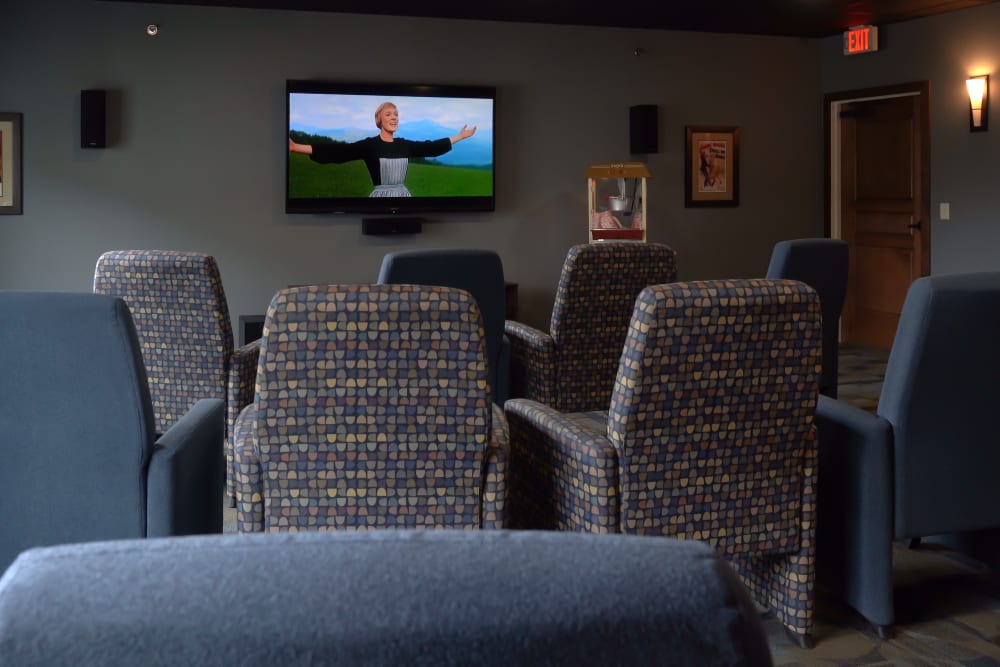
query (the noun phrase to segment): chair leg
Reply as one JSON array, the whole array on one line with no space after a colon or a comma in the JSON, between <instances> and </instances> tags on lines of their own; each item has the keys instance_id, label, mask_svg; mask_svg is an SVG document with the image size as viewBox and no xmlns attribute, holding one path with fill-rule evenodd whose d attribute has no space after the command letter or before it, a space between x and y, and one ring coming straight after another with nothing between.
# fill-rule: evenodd
<instances>
[{"instance_id":1,"label":"chair leg","mask_svg":"<svg viewBox=\"0 0 1000 667\"><path fill-rule=\"evenodd\" d=\"M890 640L892 637L892 626L888 625L879 625L873 623L871 626L873 632L876 637L881 640Z\"/></svg>"},{"instance_id":2,"label":"chair leg","mask_svg":"<svg viewBox=\"0 0 1000 667\"><path fill-rule=\"evenodd\" d=\"M793 632L793 631L786 626L784 627L787 637L800 648L805 649L813 649L814 643L810 635Z\"/></svg>"}]
</instances>

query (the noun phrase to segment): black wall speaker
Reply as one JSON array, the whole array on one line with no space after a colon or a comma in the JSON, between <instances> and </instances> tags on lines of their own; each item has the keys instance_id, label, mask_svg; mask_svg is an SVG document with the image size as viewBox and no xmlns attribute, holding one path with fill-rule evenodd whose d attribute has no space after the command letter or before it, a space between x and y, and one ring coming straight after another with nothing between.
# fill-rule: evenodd
<instances>
[{"instance_id":1,"label":"black wall speaker","mask_svg":"<svg viewBox=\"0 0 1000 667\"><path fill-rule=\"evenodd\" d=\"M630 153L635 154L658 153L657 105L635 105L629 108L630 126Z\"/></svg>"},{"instance_id":2,"label":"black wall speaker","mask_svg":"<svg viewBox=\"0 0 1000 667\"><path fill-rule=\"evenodd\" d=\"M416 234L422 232L422 218L418 217L389 217L385 218L362 218L362 233L365 235L385 235Z\"/></svg>"},{"instance_id":3,"label":"black wall speaker","mask_svg":"<svg viewBox=\"0 0 1000 667\"><path fill-rule=\"evenodd\" d=\"M81 90L81 148L106 148L106 90Z\"/></svg>"}]
</instances>

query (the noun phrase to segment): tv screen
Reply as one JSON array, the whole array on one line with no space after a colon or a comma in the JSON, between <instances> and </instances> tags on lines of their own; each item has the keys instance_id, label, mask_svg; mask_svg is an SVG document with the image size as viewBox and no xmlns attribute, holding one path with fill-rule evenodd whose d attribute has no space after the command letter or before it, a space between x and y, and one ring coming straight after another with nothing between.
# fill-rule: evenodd
<instances>
[{"instance_id":1,"label":"tv screen","mask_svg":"<svg viewBox=\"0 0 1000 667\"><path fill-rule=\"evenodd\" d=\"M495 88L476 86L414 85L382 85L291 80L287 82L287 124L289 144L287 160L286 205L287 213L364 213L383 214L494 210L494 124Z\"/></svg>"}]
</instances>

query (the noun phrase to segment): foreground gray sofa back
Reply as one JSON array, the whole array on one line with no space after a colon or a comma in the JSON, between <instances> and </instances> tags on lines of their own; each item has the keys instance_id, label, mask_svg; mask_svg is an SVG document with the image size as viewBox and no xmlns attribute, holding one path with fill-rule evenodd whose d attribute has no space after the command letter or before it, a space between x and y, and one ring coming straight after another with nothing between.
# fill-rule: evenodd
<instances>
[{"instance_id":1,"label":"foreground gray sofa back","mask_svg":"<svg viewBox=\"0 0 1000 667\"><path fill-rule=\"evenodd\" d=\"M744 590L727 565L705 544L658 537L505 531L371 531L197 537L119 541L37 549L23 553L0 580L0 664L7 665L434 665L771 665L761 624Z\"/></svg>"}]
</instances>

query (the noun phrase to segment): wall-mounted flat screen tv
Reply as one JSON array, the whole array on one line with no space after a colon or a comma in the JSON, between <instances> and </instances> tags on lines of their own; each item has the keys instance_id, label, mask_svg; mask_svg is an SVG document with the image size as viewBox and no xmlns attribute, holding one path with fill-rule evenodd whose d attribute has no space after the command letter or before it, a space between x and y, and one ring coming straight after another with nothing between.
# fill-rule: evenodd
<instances>
[{"instance_id":1,"label":"wall-mounted flat screen tv","mask_svg":"<svg viewBox=\"0 0 1000 667\"><path fill-rule=\"evenodd\" d=\"M492 87L442 85L368 84L291 80L287 81L287 125L289 145L287 158L286 207L287 213L358 213L381 214L493 210L495 205L494 180L494 119L496 88Z\"/></svg>"}]
</instances>

